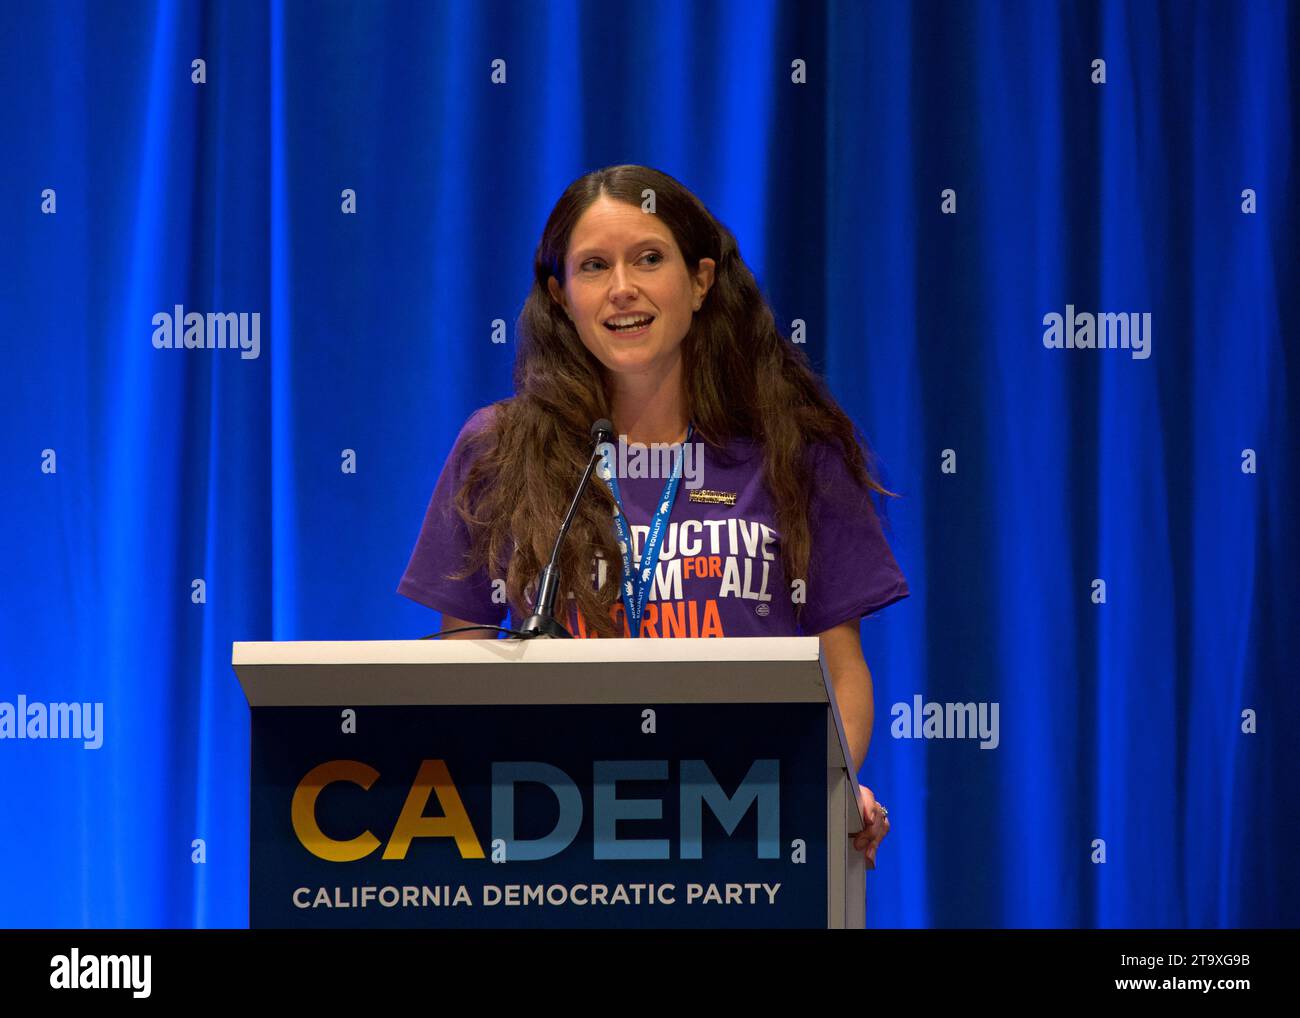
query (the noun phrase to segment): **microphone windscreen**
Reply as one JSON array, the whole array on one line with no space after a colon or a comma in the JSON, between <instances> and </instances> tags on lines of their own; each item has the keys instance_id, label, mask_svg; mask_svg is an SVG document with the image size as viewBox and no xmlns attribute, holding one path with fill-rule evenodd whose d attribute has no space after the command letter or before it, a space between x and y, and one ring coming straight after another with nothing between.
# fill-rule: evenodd
<instances>
[{"instance_id":1,"label":"microphone windscreen","mask_svg":"<svg viewBox=\"0 0 1300 1018\"><path fill-rule=\"evenodd\" d=\"M603 440L612 440L614 435L614 429L611 421L603 418L598 420L593 424L590 432L593 443L599 443Z\"/></svg>"}]
</instances>

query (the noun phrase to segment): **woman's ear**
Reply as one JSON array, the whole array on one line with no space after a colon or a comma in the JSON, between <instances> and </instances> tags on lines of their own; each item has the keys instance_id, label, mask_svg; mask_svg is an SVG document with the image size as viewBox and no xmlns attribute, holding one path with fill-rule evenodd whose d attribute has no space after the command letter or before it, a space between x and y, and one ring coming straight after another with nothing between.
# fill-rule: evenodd
<instances>
[{"instance_id":1,"label":"woman's ear","mask_svg":"<svg viewBox=\"0 0 1300 1018\"><path fill-rule=\"evenodd\" d=\"M572 318L565 303L564 295L554 276L548 278L548 290L552 299L564 312L571 320Z\"/></svg>"},{"instance_id":2,"label":"woman's ear","mask_svg":"<svg viewBox=\"0 0 1300 1018\"><path fill-rule=\"evenodd\" d=\"M696 291L695 308L698 310L707 294L712 287L715 277L716 264L714 260L709 258L700 258L695 275L695 285Z\"/></svg>"}]
</instances>

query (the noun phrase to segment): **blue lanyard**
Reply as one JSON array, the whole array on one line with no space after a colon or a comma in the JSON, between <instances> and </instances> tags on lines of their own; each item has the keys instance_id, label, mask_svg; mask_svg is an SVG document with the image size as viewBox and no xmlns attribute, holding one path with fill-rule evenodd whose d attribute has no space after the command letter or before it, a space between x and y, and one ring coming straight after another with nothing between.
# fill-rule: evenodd
<instances>
[{"instance_id":1,"label":"blue lanyard","mask_svg":"<svg viewBox=\"0 0 1300 1018\"><path fill-rule=\"evenodd\" d=\"M665 484L657 510L653 517L641 560L639 577L633 566L632 558L633 543L614 472L606 462L600 474L608 483L616 503L614 521L618 536L622 562L622 597L632 637L638 637L645 604L654 579L664 530L673 504L681 476L685 451L683 447L676 460L672 474ZM693 423L689 423L685 442L689 442L693 431Z\"/></svg>"}]
</instances>

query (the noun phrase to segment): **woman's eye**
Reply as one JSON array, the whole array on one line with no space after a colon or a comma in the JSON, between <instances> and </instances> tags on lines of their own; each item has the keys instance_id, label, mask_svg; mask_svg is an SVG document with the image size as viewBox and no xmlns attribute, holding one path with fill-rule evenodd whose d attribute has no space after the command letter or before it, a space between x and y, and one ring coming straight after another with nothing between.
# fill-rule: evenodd
<instances>
[{"instance_id":1,"label":"woman's eye","mask_svg":"<svg viewBox=\"0 0 1300 1018\"><path fill-rule=\"evenodd\" d=\"M649 258L657 259L650 264L656 265L660 263L664 260L662 255L656 251L651 251L642 256L642 260ZM590 266L599 265L604 266L603 259L590 259L580 265L580 270L586 271Z\"/></svg>"}]
</instances>

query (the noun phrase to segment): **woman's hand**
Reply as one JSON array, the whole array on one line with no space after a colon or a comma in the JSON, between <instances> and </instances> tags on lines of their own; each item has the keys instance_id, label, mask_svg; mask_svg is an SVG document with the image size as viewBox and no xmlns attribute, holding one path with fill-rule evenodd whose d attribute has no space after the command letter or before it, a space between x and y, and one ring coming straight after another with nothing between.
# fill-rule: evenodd
<instances>
[{"instance_id":1,"label":"woman's hand","mask_svg":"<svg viewBox=\"0 0 1300 1018\"><path fill-rule=\"evenodd\" d=\"M876 853L878 846L890 829L890 822L877 802L871 789L859 783L859 803L864 822L863 830L852 836L855 850L862 851L868 868L873 870L876 865Z\"/></svg>"}]
</instances>

